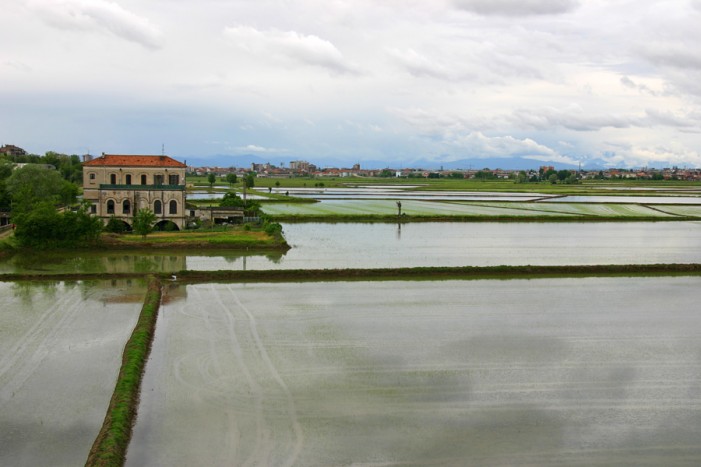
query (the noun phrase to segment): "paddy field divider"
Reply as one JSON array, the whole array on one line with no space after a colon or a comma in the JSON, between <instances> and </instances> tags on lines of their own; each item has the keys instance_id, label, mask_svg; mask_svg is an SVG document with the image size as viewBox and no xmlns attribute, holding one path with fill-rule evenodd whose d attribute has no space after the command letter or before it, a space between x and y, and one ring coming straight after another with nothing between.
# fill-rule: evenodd
<instances>
[{"instance_id":1,"label":"paddy field divider","mask_svg":"<svg viewBox=\"0 0 701 467\"><path fill-rule=\"evenodd\" d=\"M136 325L124 349L122 363L114 390L102 427L95 440L85 465L90 466L120 466L124 464L138 407L141 382L153 339L157 317L161 299L161 282L156 276L150 276L144 303Z\"/></svg>"}]
</instances>

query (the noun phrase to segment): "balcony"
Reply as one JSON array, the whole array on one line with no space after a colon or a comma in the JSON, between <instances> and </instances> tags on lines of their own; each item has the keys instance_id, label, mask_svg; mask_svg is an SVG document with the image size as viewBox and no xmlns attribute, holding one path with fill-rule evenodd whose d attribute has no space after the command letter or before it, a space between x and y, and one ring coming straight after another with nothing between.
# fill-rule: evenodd
<instances>
[{"instance_id":1,"label":"balcony","mask_svg":"<svg viewBox=\"0 0 701 467\"><path fill-rule=\"evenodd\" d=\"M146 191L184 191L186 187L183 185L137 185L133 184L129 185L123 184L100 184L99 187L100 190L123 190Z\"/></svg>"}]
</instances>

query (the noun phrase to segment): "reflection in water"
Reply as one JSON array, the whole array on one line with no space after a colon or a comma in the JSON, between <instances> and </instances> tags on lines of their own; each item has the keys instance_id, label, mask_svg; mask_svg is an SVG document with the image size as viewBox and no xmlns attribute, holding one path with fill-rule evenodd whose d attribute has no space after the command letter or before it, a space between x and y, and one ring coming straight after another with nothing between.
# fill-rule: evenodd
<instances>
[{"instance_id":1,"label":"reflection in water","mask_svg":"<svg viewBox=\"0 0 701 467\"><path fill-rule=\"evenodd\" d=\"M177 272L189 269L197 269L203 263L216 263L216 269L237 269L237 263L242 263L241 269L246 270L246 258L251 257L264 258L264 263L279 264L285 252L277 251L208 251L195 253L181 251L165 250L164 251L94 252L75 252L65 253L57 252L37 254L33 253L16 254L0 264L0 273L53 273L57 274L64 273L164 273ZM213 269L205 266L205 270Z\"/></svg>"}]
</instances>

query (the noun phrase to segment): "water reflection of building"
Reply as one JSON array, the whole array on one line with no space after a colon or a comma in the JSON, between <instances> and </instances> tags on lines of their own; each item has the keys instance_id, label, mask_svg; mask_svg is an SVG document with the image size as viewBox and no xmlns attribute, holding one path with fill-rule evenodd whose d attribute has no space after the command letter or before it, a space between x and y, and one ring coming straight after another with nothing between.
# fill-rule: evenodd
<instances>
[{"instance_id":1,"label":"water reflection of building","mask_svg":"<svg viewBox=\"0 0 701 467\"><path fill-rule=\"evenodd\" d=\"M120 252L99 258L103 264L103 270L108 273L128 273L137 272L141 273L152 272L164 273L181 271L187 269L187 257L184 255L171 255L143 254Z\"/></svg>"}]
</instances>

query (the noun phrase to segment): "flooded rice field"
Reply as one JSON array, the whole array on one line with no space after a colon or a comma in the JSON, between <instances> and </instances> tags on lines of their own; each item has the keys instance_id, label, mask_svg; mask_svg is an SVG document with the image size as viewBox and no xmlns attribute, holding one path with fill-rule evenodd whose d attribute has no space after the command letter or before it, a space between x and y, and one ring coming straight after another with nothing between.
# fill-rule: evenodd
<instances>
[{"instance_id":1,"label":"flooded rice field","mask_svg":"<svg viewBox=\"0 0 701 467\"><path fill-rule=\"evenodd\" d=\"M538 265L701 263L701 222L522 223L431 223L388 224L332 223L283 223L285 237L292 248L286 252L243 252L221 251L193 252L174 251L144 252L110 252L22 255L0 262L0 273L32 273L53 274L71 272L174 272L185 270L307 269L448 266Z\"/></svg>"},{"instance_id":2,"label":"flooded rice field","mask_svg":"<svg viewBox=\"0 0 701 467\"><path fill-rule=\"evenodd\" d=\"M86 283L0 283L0 466L56 466L83 465L93 442L102 424L114 387L124 345L136 322L143 300L145 289L143 285L121 281Z\"/></svg>"},{"instance_id":3,"label":"flooded rice field","mask_svg":"<svg viewBox=\"0 0 701 467\"><path fill-rule=\"evenodd\" d=\"M338 465L695 465L701 462L701 315L697 311L701 293L701 278L661 277L413 282L266 284L218 284L183 286L180 299L163 305L151 358L147 367L138 418L128 456L128 465L294 465L315 466Z\"/></svg>"}]
</instances>

